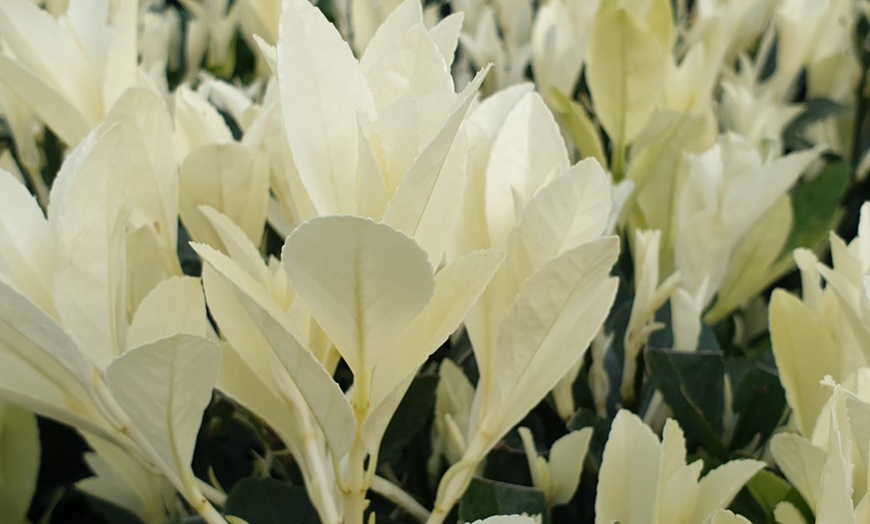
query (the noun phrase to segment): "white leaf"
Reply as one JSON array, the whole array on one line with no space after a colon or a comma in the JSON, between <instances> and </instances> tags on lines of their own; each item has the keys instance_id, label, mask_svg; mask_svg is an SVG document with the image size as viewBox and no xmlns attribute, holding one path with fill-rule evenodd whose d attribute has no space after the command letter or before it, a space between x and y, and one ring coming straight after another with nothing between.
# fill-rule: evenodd
<instances>
[{"instance_id":1,"label":"white leaf","mask_svg":"<svg viewBox=\"0 0 870 524\"><path fill-rule=\"evenodd\" d=\"M54 286L55 301L62 323L81 349L97 367L103 368L121 352L126 340L125 253L123 240L128 213L125 207L125 179L117 174L125 165L126 144L120 128L116 126L105 131L98 129L67 158L52 189L49 220L55 232L61 259Z\"/></svg>"},{"instance_id":2,"label":"white leaf","mask_svg":"<svg viewBox=\"0 0 870 524\"><path fill-rule=\"evenodd\" d=\"M255 158L245 146L238 144L207 144L193 149L182 163L180 173L180 197L179 208L182 221L195 241L222 247L219 237L198 207L205 205L213 208L228 216L241 228L252 242L258 244L261 239L267 211L269 178L268 168L262 160Z\"/></svg>"},{"instance_id":3,"label":"white leaf","mask_svg":"<svg viewBox=\"0 0 870 524\"><path fill-rule=\"evenodd\" d=\"M564 141L553 117L540 95L532 91L521 98L507 116L493 144L486 170L485 207L492 247L505 247L509 231L519 222L514 209L514 192L521 197L523 204L551 177L562 173L568 166L568 156Z\"/></svg>"},{"instance_id":4,"label":"white leaf","mask_svg":"<svg viewBox=\"0 0 870 524\"><path fill-rule=\"evenodd\" d=\"M340 458L349 450L353 439L354 416L350 406L337 384L308 349L301 345L286 320L282 322L282 312L268 293L256 284L252 277L224 255L206 245L193 245L208 265L203 274L208 303L223 333L233 342L234 348L254 373L269 386L273 394L280 394L280 388L273 376L273 355L278 358L302 395L324 433L333 455Z\"/></svg>"},{"instance_id":5,"label":"white leaf","mask_svg":"<svg viewBox=\"0 0 870 524\"><path fill-rule=\"evenodd\" d=\"M714 469L705 475L698 484L699 490L692 521L701 522L717 510L727 508L733 499L746 483L759 471L766 465L761 461L746 459L741 460L733 460Z\"/></svg>"},{"instance_id":6,"label":"white leaf","mask_svg":"<svg viewBox=\"0 0 870 524\"><path fill-rule=\"evenodd\" d=\"M668 52L650 29L642 25L626 10L611 3L604 3L592 25L587 58L586 75L592 97L596 115L616 147L623 147L637 137L655 109L665 79Z\"/></svg>"},{"instance_id":7,"label":"white leaf","mask_svg":"<svg viewBox=\"0 0 870 524\"><path fill-rule=\"evenodd\" d=\"M181 334L133 349L116 359L107 369L106 378L111 393L139 431L155 450L162 464L158 464L164 472L172 471L181 479L182 485L175 486L182 491L193 481L193 473L190 468L196 439L203 413L211 400L212 390L220 372L220 352L214 343L199 337Z\"/></svg>"},{"instance_id":8,"label":"white leaf","mask_svg":"<svg viewBox=\"0 0 870 524\"><path fill-rule=\"evenodd\" d=\"M186 334L206 338L211 331L208 321L202 289L199 279L190 277L173 277L162 282L147 295L138 308L127 333L127 348L133 348L178 334Z\"/></svg>"},{"instance_id":9,"label":"white leaf","mask_svg":"<svg viewBox=\"0 0 870 524\"><path fill-rule=\"evenodd\" d=\"M461 200L466 174L466 152L465 143L459 129L471 103L488 69L481 72L460 96L459 104L433 140L415 161L386 211L383 220L387 224L415 239L429 254L430 263L434 268L440 263L450 238L459 209L456 203Z\"/></svg>"},{"instance_id":10,"label":"white leaf","mask_svg":"<svg viewBox=\"0 0 870 524\"><path fill-rule=\"evenodd\" d=\"M611 206L610 185L607 175L595 159L586 159L567 170L537 192L525 208L518 227L511 233L511 241L517 244L508 251L516 258L511 260L517 279L521 281L548 261L577 246L600 237L607 223Z\"/></svg>"},{"instance_id":11,"label":"white leaf","mask_svg":"<svg viewBox=\"0 0 870 524\"><path fill-rule=\"evenodd\" d=\"M351 213L355 212L355 176L358 153L357 113L371 114L375 111L372 96L358 63L336 29L315 6L306 0L286 0L281 18L278 48L278 78L281 95L281 107L288 142L301 178L318 214Z\"/></svg>"},{"instance_id":12,"label":"white leaf","mask_svg":"<svg viewBox=\"0 0 870 524\"><path fill-rule=\"evenodd\" d=\"M15 177L0 168L0 245L4 246L0 253L0 278L8 283L46 312L53 312L52 282L56 268L58 255L52 232L38 204L25 187L16 181Z\"/></svg>"},{"instance_id":13,"label":"white leaf","mask_svg":"<svg viewBox=\"0 0 870 524\"><path fill-rule=\"evenodd\" d=\"M585 428L578 431L574 431L558 439L551 448L547 463L549 469L552 494L549 496L553 504L563 504L568 502L573 496L578 487L584 462L592 436L592 428Z\"/></svg>"},{"instance_id":14,"label":"white leaf","mask_svg":"<svg viewBox=\"0 0 870 524\"><path fill-rule=\"evenodd\" d=\"M659 440L649 427L635 415L625 410L620 410L613 421L602 458L595 505L596 522L608 523L612 522L635 523L651 522L657 496L661 452Z\"/></svg>"},{"instance_id":15,"label":"white leaf","mask_svg":"<svg viewBox=\"0 0 870 524\"><path fill-rule=\"evenodd\" d=\"M385 225L354 217L320 217L303 224L288 238L282 253L283 263L294 288L311 310L313 316L333 342L357 377L367 373L391 356L386 352L395 338L429 301L434 290L434 277L425 252L409 238Z\"/></svg>"},{"instance_id":16,"label":"white leaf","mask_svg":"<svg viewBox=\"0 0 870 524\"><path fill-rule=\"evenodd\" d=\"M773 351L782 384L798 430L805 435L810 435L815 427L817 419L829 396L828 392L819 386L819 381L827 375L839 377L842 357L841 352L824 325L799 299L782 290L775 290L772 296L770 307L770 328Z\"/></svg>"}]
</instances>

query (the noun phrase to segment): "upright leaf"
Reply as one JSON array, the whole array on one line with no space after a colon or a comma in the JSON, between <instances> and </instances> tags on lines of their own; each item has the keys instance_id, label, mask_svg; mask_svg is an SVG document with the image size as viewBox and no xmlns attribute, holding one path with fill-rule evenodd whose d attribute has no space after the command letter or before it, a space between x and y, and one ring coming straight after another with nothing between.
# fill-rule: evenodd
<instances>
[{"instance_id":1,"label":"upright leaf","mask_svg":"<svg viewBox=\"0 0 870 524\"><path fill-rule=\"evenodd\" d=\"M372 95L358 63L336 29L324 16L319 9L306 0L288 0L284 5L280 23L280 36L278 44L278 80L281 95L281 106L287 139L302 181L318 213L353 213L355 209L355 174L358 155L357 112L371 115L374 111Z\"/></svg>"},{"instance_id":2,"label":"upright leaf","mask_svg":"<svg viewBox=\"0 0 870 524\"><path fill-rule=\"evenodd\" d=\"M637 137L656 107L660 92L663 87L667 70L668 52L659 39L649 28L645 27L625 9L604 4L592 26L587 59L587 79L593 100L596 115L616 147L623 147Z\"/></svg>"},{"instance_id":3,"label":"upright leaf","mask_svg":"<svg viewBox=\"0 0 870 524\"><path fill-rule=\"evenodd\" d=\"M425 252L409 238L387 226L357 217L323 217L314 219L299 227L287 240L282 255L283 262L294 288L311 310L312 314L345 359L357 378L366 374L390 356L387 351L395 338L413 318L421 312L432 296L436 284Z\"/></svg>"}]
</instances>

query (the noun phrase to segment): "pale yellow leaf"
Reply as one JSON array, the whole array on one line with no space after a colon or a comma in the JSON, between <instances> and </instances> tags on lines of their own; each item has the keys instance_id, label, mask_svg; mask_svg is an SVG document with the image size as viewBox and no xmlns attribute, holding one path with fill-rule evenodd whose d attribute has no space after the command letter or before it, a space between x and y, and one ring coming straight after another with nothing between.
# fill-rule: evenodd
<instances>
[{"instance_id":1,"label":"pale yellow leaf","mask_svg":"<svg viewBox=\"0 0 870 524\"><path fill-rule=\"evenodd\" d=\"M661 43L658 37L624 9L604 2L592 26L587 58L586 75L596 115L616 148L624 147L638 135L649 119L657 105L660 92L664 84L668 57L668 51Z\"/></svg>"},{"instance_id":2,"label":"pale yellow leaf","mask_svg":"<svg viewBox=\"0 0 870 524\"><path fill-rule=\"evenodd\" d=\"M552 494L548 493L550 499L554 505L564 504L570 501L578 487L583 466L593 432L592 428L585 428L570 433L558 439L551 448L547 462L550 476Z\"/></svg>"},{"instance_id":3,"label":"pale yellow leaf","mask_svg":"<svg viewBox=\"0 0 870 524\"><path fill-rule=\"evenodd\" d=\"M173 277L162 282L147 295L138 308L127 333L127 348L133 348L178 334L187 334L205 338L212 332L206 314L205 302L199 278L185 277Z\"/></svg>"},{"instance_id":4,"label":"pale yellow leaf","mask_svg":"<svg viewBox=\"0 0 870 524\"><path fill-rule=\"evenodd\" d=\"M726 508L741 489L756 473L765 467L764 462L748 459L733 460L714 469L708 473L700 480L698 494L693 515L692 522L701 522L717 510Z\"/></svg>"},{"instance_id":5,"label":"pale yellow leaf","mask_svg":"<svg viewBox=\"0 0 870 524\"><path fill-rule=\"evenodd\" d=\"M107 370L106 379L113 396L157 454L158 465L165 474L174 473L182 482L175 486L187 496L185 488L194 482L191 466L196 439L203 413L211 400L212 390L220 372L220 351L214 343L200 337L180 334L133 349L113 361Z\"/></svg>"},{"instance_id":6,"label":"pale yellow leaf","mask_svg":"<svg viewBox=\"0 0 870 524\"><path fill-rule=\"evenodd\" d=\"M392 357L388 351L397 335L421 312L432 296L435 285L433 273L425 252L414 241L388 226L357 217L320 217L303 224L288 238L282 253L282 260L293 287L310 309L313 316L333 342L356 376L369 372Z\"/></svg>"},{"instance_id":7,"label":"pale yellow leaf","mask_svg":"<svg viewBox=\"0 0 870 524\"><path fill-rule=\"evenodd\" d=\"M826 459L825 451L812 445L808 440L798 435L789 433L775 435L771 441L770 449L777 465L782 471L785 476L811 507L815 507L818 501L823 470Z\"/></svg>"},{"instance_id":8,"label":"pale yellow leaf","mask_svg":"<svg viewBox=\"0 0 870 524\"><path fill-rule=\"evenodd\" d=\"M618 522L625 523L639 523L650 522L657 495L659 467L661 452L659 440L649 427L635 415L625 410L620 410L613 421L602 458L595 505L596 523Z\"/></svg>"},{"instance_id":9,"label":"pale yellow leaf","mask_svg":"<svg viewBox=\"0 0 870 524\"><path fill-rule=\"evenodd\" d=\"M213 208L228 216L243 230L252 243L258 244L262 236L268 200L269 173L265 164L254 157L246 147L238 144L208 144L193 149L181 165L179 185L180 189L179 209L182 221L194 240L222 248L219 235L198 207L205 205Z\"/></svg>"},{"instance_id":10,"label":"pale yellow leaf","mask_svg":"<svg viewBox=\"0 0 870 524\"><path fill-rule=\"evenodd\" d=\"M349 449L353 440L354 417L349 404L337 384L308 349L301 345L292 328L288 327L288 321L271 296L234 262L219 252L205 245L194 245L195 249L210 267L204 269L203 277L209 306L222 331L232 343L234 348L258 378L269 386L272 394L280 395L280 387L273 375L273 364L275 356L282 363L289 377L293 380L323 432L334 456L343 456Z\"/></svg>"},{"instance_id":11,"label":"pale yellow leaf","mask_svg":"<svg viewBox=\"0 0 870 524\"><path fill-rule=\"evenodd\" d=\"M125 207L125 180L117 172L126 167L126 142L120 128L116 126L107 130L97 129L65 161L52 188L49 218L57 239L61 263L53 281L55 302L62 323L79 347L96 366L104 368L121 352L126 340L125 253L123 239L128 213Z\"/></svg>"},{"instance_id":12,"label":"pale yellow leaf","mask_svg":"<svg viewBox=\"0 0 870 524\"><path fill-rule=\"evenodd\" d=\"M281 37L278 43L278 80L281 92L281 107L287 139L302 181L318 214L355 212L356 185L355 176L358 157L357 112L370 115L375 111L372 95L358 63L336 29L315 6L306 0L289 0L284 3L280 24Z\"/></svg>"},{"instance_id":13,"label":"pale yellow leaf","mask_svg":"<svg viewBox=\"0 0 870 524\"><path fill-rule=\"evenodd\" d=\"M772 296L770 307L770 328L773 350L780 378L798 430L805 435L811 434L821 411L829 396L828 392L818 384L825 375L840 376L842 354L825 326L821 322L799 299L782 290L775 290Z\"/></svg>"}]
</instances>

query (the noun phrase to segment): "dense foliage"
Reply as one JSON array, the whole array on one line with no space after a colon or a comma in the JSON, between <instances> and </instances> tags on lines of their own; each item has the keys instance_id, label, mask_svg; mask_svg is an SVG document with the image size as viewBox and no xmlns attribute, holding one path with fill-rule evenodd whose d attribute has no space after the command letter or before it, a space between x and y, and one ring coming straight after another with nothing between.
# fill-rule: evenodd
<instances>
[{"instance_id":1,"label":"dense foliage","mask_svg":"<svg viewBox=\"0 0 870 524\"><path fill-rule=\"evenodd\" d=\"M210 0L2 0L0 4L0 521L85 523L486 522L707 523L854 523L870 521L870 150L870 4L865 0Z\"/></svg>"}]
</instances>

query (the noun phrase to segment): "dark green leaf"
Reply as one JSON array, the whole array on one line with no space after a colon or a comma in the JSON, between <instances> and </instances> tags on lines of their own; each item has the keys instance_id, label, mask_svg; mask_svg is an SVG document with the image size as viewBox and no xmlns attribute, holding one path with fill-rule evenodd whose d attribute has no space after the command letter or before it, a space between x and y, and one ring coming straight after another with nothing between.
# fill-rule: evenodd
<instances>
[{"instance_id":1,"label":"dark green leaf","mask_svg":"<svg viewBox=\"0 0 870 524\"><path fill-rule=\"evenodd\" d=\"M379 457L380 462L389 462L398 457L401 451L434 415L435 391L439 380L437 375L431 374L427 375L423 374L414 378L412 383L399 405L387 428L380 448Z\"/></svg>"},{"instance_id":2,"label":"dark green leaf","mask_svg":"<svg viewBox=\"0 0 870 524\"><path fill-rule=\"evenodd\" d=\"M753 360L744 358L737 362L729 363L729 371L735 368L735 372L730 373L734 392L733 409L739 417L731 443L731 449L740 449L749 444L756 435L759 437L758 444L763 445L778 426L786 407L785 393L779 380L773 369Z\"/></svg>"},{"instance_id":3,"label":"dark green leaf","mask_svg":"<svg viewBox=\"0 0 870 524\"><path fill-rule=\"evenodd\" d=\"M721 438L723 430L722 418L724 402L724 365L721 352L701 351L693 353L684 353L658 349L649 349L644 353L648 370L654 384L662 394L665 401L671 408L684 431L688 440L701 445L709 452L718 457L724 458L726 454Z\"/></svg>"},{"instance_id":4,"label":"dark green leaf","mask_svg":"<svg viewBox=\"0 0 870 524\"><path fill-rule=\"evenodd\" d=\"M549 523L549 516L545 497L542 491L528 487L513 485L480 478L474 478L459 504L459 522L469 522L495 515L528 513L528 515L541 514L545 524Z\"/></svg>"},{"instance_id":5,"label":"dark green leaf","mask_svg":"<svg viewBox=\"0 0 870 524\"><path fill-rule=\"evenodd\" d=\"M303 487L292 485L273 479L259 479L249 478L239 482L229 494L224 513L242 518L250 524L318 524L320 520Z\"/></svg>"},{"instance_id":6,"label":"dark green leaf","mask_svg":"<svg viewBox=\"0 0 870 524\"><path fill-rule=\"evenodd\" d=\"M799 247L814 249L820 244L827 241L829 232L836 227L841 213L839 203L849 184L850 177L849 166L844 162L839 161L830 164L815 178L799 185L792 191L792 202L794 213L794 223L782 255L791 258L793 250Z\"/></svg>"},{"instance_id":7,"label":"dark green leaf","mask_svg":"<svg viewBox=\"0 0 870 524\"><path fill-rule=\"evenodd\" d=\"M113 524L142 524L142 520L129 511L114 504L92 496L88 496L88 502L92 508L109 522Z\"/></svg>"}]
</instances>

